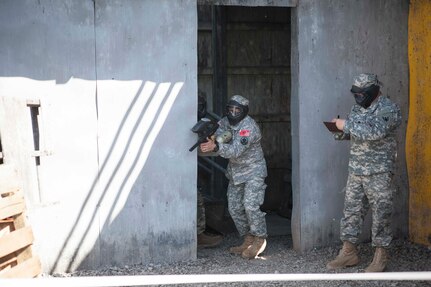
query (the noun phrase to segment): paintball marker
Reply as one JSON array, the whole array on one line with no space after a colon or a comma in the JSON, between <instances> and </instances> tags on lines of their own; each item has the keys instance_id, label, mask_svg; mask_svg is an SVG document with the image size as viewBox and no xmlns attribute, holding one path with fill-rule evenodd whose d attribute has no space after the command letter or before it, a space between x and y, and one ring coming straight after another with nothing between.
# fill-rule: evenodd
<instances>
[{"instance_id":1,"label":"paintball marker","mask_svg":"<svg viewBox=\"0 0 431 287\"><path fill-rule=\"evenodd\" d=\"M207 142L207 138L212 136L216 131L219 128L218 123L207 118L202 118L199 122L195 124L191 130L192 132L197 134L198 136L198 140L188 151L192 151L198 146L202 143Z\"/></svg>"}]
</instances>

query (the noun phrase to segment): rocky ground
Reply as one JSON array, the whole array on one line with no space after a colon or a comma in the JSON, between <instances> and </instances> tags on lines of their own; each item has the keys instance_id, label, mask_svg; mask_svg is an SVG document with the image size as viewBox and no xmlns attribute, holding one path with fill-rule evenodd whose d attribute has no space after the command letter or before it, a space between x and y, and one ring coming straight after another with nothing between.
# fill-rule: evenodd
<instances>
[{"instance_id":1,"label":"rocky ground","mask_svg":"<svg viewBox=\"0 0 431 287\"><path fill-rule=\"evenodd\" d=\"M186 274L236 274L267 273L271 274L278 273L328 273L325 267L327 261L337 255L339 246L315 249L303 254L299 254L292 250L292 241L290 236L269 236L267 250L256 260L245 260L238 256L230 255L226 250L231 246L241 242L237 235L232 234L225 237L223 243L215 248L198 250L197 260L167 264L142 264L117 268L107 268L96 271L81 270L72 274L65 274L61 276L90 276L123 275ZM431 249L413 244L404 240L395 240L390 250L391 259L386 272L413 271L431 271ZM418 281L317 281L288 282L268 282L208 284L195 284L191 286L340 286L344 287L353 286L431 286L431 281L424 282ZM362 272L372 259L372 252L370 244L363 244L359 246L361 262L358 266L347 268L339 272L355 273Z\"/></svg>"}]
</instances>

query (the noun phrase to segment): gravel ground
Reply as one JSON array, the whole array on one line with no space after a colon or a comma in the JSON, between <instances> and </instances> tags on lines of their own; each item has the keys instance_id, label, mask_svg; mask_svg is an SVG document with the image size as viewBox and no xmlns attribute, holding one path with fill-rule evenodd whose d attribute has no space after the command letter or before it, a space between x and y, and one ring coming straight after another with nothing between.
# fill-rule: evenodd
<instances>
[{"instance_id":1,"label":"gravel ground","mask_svg":"<svg viewBox=\"0 0 431 287\"><path fill-rule=\"evenodd\" d=\"M234 234L225 237L223 243L216 248L198 249L197 260L193 261L164 264L140 264L121 268L115 267L107 268L96 271L81 270L71 274L62 274L56 276L92 276L176 274L244 274L259 273L263 274L286 273L328 273L325 267L327 261L335 257L338 253L339 246L314 249L304 254L299 254L292 250L292 240L290 236L269 236L267 250L256 260L245 260L238 256L231 255L226 251L229 247L240 243L240 238ZM390 251L391 259L387 268L387 272L407 271L431 271L431 249L402 240L395 240L392 245ZM349 281L296 281L294 282L269 282L206 284L195 284L191 286L332 286L346 287L351 286L431 286L431 281ZM358 266L344 269L338 272L356 273L362 272L372 260L372 250L369 243L359 245L359 250L361 262Z\"/></svg>"}]
</instances>

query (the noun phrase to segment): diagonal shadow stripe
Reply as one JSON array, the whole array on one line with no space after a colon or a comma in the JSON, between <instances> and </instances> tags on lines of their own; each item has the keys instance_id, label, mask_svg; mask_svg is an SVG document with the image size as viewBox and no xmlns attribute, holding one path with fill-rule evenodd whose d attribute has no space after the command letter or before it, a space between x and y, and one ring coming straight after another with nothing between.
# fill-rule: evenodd
<instances>
[{"instance_id":1,"label":"diagonal shadow stripe","mask_svg":"<svg viewBox=\"0 0 431 287\"><path fill-rule=\"evenodd\" d=\"M138 130L139 124L140 126L142 122L146 122L142 120L146 116L147 112L153 112L152 109L156 107L153 115L150 115L150 119L148 119L150 123L150 128L157 117L158 112L157 111L161 109L161 104L164 100L169 90L170 84L163 83L158 85L158 87L155 92L149 105L144 107L135 123L119 161L116 164L115 168L108 181L106 185L104 186L103 191L97 203L97 207L100 207L108 193L111 186L114 180L118 174L128 152L128 149ZM97 208L93 210L90 221L87 226L85 231L82 235L78 245L76 246L82 246L86 238L88 233L95 221L98 210ZM70 271L80 250L78 247L74 252L69 262L67 270ZM136 164L137 157L135 157L135 162L131 168L132 170ZM120 192L114 190L117 194L117 199ZM130 176L130 169L128 174L126 178ZM148 132L144 136L144 140L147 136ZM115 206L115 200L112 205ZM123 187L125 181L123 179ZM106 218L101 220L106 221Z\"/></svg>"},{"instance_id":2,"label":"diagonal shadow stripe","mask_svg":"<svg viewBox=\"0 0 431 287\"><path fill-rule=\"evenodd\" d=\"M50 271L52 274L56 269L60 261L68 247L71 239L75 232L81 220L82 215L84 211L88 208L89 203L99 179L101 173L103 173L107 165L109 159L119 138L120 133L126 122L131 111L135 105L144 88L144 83L142 83L127 110L114 137L114 140L108 152L107 156L102 165L89 190L81 208L78 214L74 224L71 229L61 248L53 266ZM150 99L154 96L154 93L151 93ZM145 110L148 106L146 104L143 109ZM146 84L150 82L146 82Z\"/></svg>"},{"instance_id":3,"label":"diagonal shadow stripe","mask_svg":"<svg viewBox=\"0 0 431 287\"><path fill-rule=\"evenodd\" d=\"M118 192L113 204L111 205L111 209L109 213L109 224L118 215L119 211L123 208L132 187L142 168L144 167L154 142L165 122L175 100L179 93L183 85L182 81L181 83L176 83L170 90L168 97L165 97L157 112L157 115L151 124L150 132L146 133L143 139L137 153L134 157L134 160Z\"/></svg>"}]
</instances>

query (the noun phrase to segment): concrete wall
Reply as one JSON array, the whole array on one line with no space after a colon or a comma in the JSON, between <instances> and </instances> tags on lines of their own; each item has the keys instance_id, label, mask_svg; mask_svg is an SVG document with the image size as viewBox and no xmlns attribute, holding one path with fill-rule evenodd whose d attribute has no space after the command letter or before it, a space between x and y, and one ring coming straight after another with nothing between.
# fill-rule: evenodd
<instances>
[{"instance_id":1,"label":"concrete wall","mask_svg":"<svg viewBox=\"0 0 431 287\"><path fill-rule=\"evenodd\" d=\"M344 195L343 189L346 185L349 142L336 142L321 122L330 120L338 115L345 118L354 102L349 91L354 75L364 72L377 73L385 85L382 92L400 105L404 119L398 133L398 161L395 181L397 192L395 197L394 228L396 236L403 236L407 235L408 211L408 188L405 164L404 139L408 114L408 82L407 41L407 25L409 1L374 0L352 1L324 0L301 0L293 11L292 30L292 148L293 160L292 169L294 204L292 223L292 231L295 249L303 251L317 246L339 243L339 222L342 215ZM370 235L365 232L363 237L364 241Z\"/></svg>"},{"instance_id":2,"label":"concrete wall","mask_svg":"<svg viewBox=\"0 0 431 287\"><path fill-rule=\"evenodd\" d=\"M16 164L24 177L25 189L29 205L29 219L35 232L36 252L41 256L45 270L54 272L74 269L79 267L94 268L104 265L137 263L141 262L194 259L196 255L195 229L196 219L196 154L187 152L194 139L189 130L196 120L197 70L197 38L196 0L92 1L0 0L0 95L2 102L0 113L0 133L6 163ZM348 142L335 142L321 122L337 115L344 117L353 103L349 90L354 75L363 72L376 72L385 84L383 92L402 106L403 117L407 120L408 94L407 34L408 1L374 0L352 1L326 0L301 0L293 10L292 33L292 171L294 202L292 229L295 249L302 251L317 246L337 243L347 174ZM396 236L407 234L407 179L405 167L404 136L406 125L404 120L399 132L399 154L396 181L397 191L394 218ZM40 165L35 165L32 127L26 100L40 100ZM253 1L254 5L269 5L274 1ZM280 5L295 5L296 1L276 2ZM240 5L245 2L238 0L223 3Z\"/></svg>"},{"instance_id":3,"label":"concrete wall","mask_svg":"<svg viewBox=\"0 0 431 287\"><path fill-rule=\"evenodd\" d=\"M126 264L154 261L172 261L196 258L196 154L188 151L195 139L190 130L196 119L197 82L196 75L196 41L197 35L196 3L192 0L101 1L40 1L32 0L12 1L0 1L0 95L2 102L0 131L5 163L17 165L24 179L29 211L28 216L35 234L35 251L41 258L45 272L60 272L81 267L96 268L103 265ZM26 104L29 99L39 101L40 151L47 151L40 158L40 165L36 165L33 156L33 135L29 109ZM18 117L21 124L20 132L13 131Z\"/></svg>"}]
</instances>

